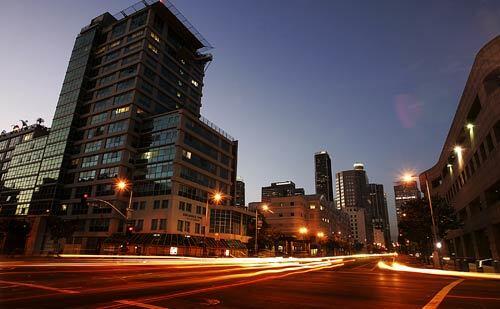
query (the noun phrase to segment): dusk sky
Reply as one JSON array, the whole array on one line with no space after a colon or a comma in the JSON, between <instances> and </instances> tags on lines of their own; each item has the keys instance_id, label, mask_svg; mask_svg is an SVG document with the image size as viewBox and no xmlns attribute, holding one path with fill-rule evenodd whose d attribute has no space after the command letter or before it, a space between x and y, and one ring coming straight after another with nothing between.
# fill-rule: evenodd
<instances>
[{"instance_id":1,"label":"dusk sky","mask_svg":"<svg viewBox=\"0 0 500 309\"><path fill-rule=\"evenodd\" d=\"M247 202L260 200L260 188L274 181L291 180L310 194L314 193L314 153L325 149L331 154L333 172L351 169L354 162L364 162L370 182L384 184L394 225L394 210L393 183L404 168L420 172L432 166L439 155L476 53L486 43L500 33L500 1L493 1L184 1L176 0L174 4L214 47L214 60L206 73L202 114L239 140L238 175L245 179ZM0 86L0 129L8 129L21 118L33 121L40 116L50 125L76 34L95 17L107 11L113 14L133 4L134 0L92 0L80 1L53 0L49 1L3 1L0 11L0 64L2 79Z\"/></svg>"}]
</instances>

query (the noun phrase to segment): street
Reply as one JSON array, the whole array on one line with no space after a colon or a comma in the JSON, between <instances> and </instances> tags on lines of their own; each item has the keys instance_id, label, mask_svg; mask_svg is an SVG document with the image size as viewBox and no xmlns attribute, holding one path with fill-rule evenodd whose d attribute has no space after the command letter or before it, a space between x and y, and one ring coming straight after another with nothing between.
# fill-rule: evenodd
<instances>
[{"instance_id":1,"label":"street","mask_svg":"<svg viewBox=\"0 0 500 309\"><path fill-rule=\"evenodd\" d=\"M0 264L1 268L0 290L1 296L0 307L5 308L195 308L205 307L224 308L263 308L272 306L278 308L403 308L437 308L498 308L500 304L500 280L469 279L392 271L379 269L377 264L382 258L345 258L341 260L320 261L314 260L252 263L252 259L243 263L233 263L231 259L214 260L210 262L193 259L153 259L107 260L96 259L62 259L52 260L6 261ZM383 258L389 263L392 258Z\"/></svg>"}]
</instances>

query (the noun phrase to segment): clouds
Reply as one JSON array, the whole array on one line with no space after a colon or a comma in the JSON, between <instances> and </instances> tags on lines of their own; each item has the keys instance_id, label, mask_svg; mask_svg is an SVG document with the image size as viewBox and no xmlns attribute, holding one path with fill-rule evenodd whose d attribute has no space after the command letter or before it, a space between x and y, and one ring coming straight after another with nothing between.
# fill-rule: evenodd
<instances>
[{"instance_id":1,"label":"clouds","mask_svg":"<svg viewBox=\"0 0 500 309\"><path fill-rule=\"evenodd\" d=\"M394 97L394 106L397 117L402 127L407 128L412 128L416 126L418 120L420 119L422 112L423 103L411 94L399 94Z\"/></svg>"}]
</instances>

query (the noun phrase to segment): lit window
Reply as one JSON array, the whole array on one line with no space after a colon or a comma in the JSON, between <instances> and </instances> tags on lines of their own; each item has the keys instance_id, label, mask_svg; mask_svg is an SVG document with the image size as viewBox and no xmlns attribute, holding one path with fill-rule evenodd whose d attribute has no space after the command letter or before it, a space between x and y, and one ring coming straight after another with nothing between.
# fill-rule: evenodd
<instances>
[{"instance_id":1,"label":"lit window","mask_svg":"<svg viewBox=\"0 0 500 309\"><path fill-rule=\"evenodd\" d=\"M110 44L110 48L116 47L116 46L120 45L121 41L119 40L116 41Z\"/></svg>"},{"instance_id":2,"label":"lit window","mask_svg":"<svg viewBox=\"0 0 500 309\"><path fill-rule=\"evenodd\" d=\"M148 44L148 48L153 52L156 54L158 54L158 49L152 45L150 44Z\"/></svg>"},{"instance_id":3,"label":"lit window","mask_svg":"<svg viewBox=\"0 0 500 309\"><path fill-rule=\"evenodd\" d=\"M310 204L310 209L314 209L317 207L313 204Z\"/></svg>"},{"instance_id":4,"label":"lit window","mask_svg":"<svg viewBox=\"0 0 500 309\"><path fill-rule=\"evenodd\" d=\"M192 156L191 152L183 150L183 156L187 158L187 159L191 159L191 154Z\"/></svg>"},{"instance_id":5,"label":"lit window","mask_svg":"<svg viewBox=\"0 0 500 309\"><path fill-rule=\"evenodd\" d=\"M153 39L157 42L160 42L160 40L159 36L152 32L150 33L152 34L150 34Z\"/></svg>"},{"instance_id":6,"label":"lit window","mask_svg":"<svg viewBox=\"0 0 500 309\"><path fill-rule=\"evenodd\" d=\"M199 83L197 81L193 80L191 80L191 84L195 86L196 87L200 86L199 85Z\"/></svg>"}]
</instances>

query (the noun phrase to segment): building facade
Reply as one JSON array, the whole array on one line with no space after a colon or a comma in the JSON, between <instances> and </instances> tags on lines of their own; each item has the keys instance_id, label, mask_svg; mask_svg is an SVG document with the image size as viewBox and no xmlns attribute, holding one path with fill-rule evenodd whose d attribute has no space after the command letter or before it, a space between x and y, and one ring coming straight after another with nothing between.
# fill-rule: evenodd
<instances>
[{"instance_id":1,"label":"building facade","mask_svg":"<svg viewBox=\"0 0 500 309\"><path fill-rule=\"evenodd\" d=\"M353 235L356 241L365 245L365 246L373 244L373 233L371 207L369 200L369 195L368 178L365 170L363 164L359 163L355 163L352 170L343 171L336 173L336 205L338 209L345 210L350 215L351 221L351 228L353 231Z\"/></svg>"},{"instance_id":2,"label":"building facade","mask_svg":"<svg viewBox=\"0 0 500 309\"><path fill-rule=\"evenodd\" d=\"M304 188L296 188L295 182L289 181L285 181L283 182L279 182L271 183L271 185L266 187L262 187L261 194L261 201L270 201L271 198L278 197L287 197L299 195L304 195L305 193Z\"/></svg>"},{"instance_id":3,"label":"building facade","mask_svg":"<svg viewBox=\"0 0 500 309\"><path fill-rule=\"evenodd\" d=\"M238 141L200 115L200 110L205 66L213 57L205 52L211 46L169 2L148 0L139 2L115 15L107 13L95 18L81 30L75 42L50 131L33 145L42 157L30 156L37 169L30 169L28 176L20 166L9 170L4 178L6 186L0 195L19 189L21 178L37 174L37 181L24 185L36 193L36 203L25 202L25 197L13 203L17 216L42 211L77 223L76 232L66 240L67 247L74 251L85 253L101 252L104 245L111 246L117 234L124 235L130 226L134 234L157 235L164 241L186 237L192 240L209 236L210 208L214 203L212 196L219 192L223 198L215 204L221 207L234 207L235 201ZM32 147L28 141L19 149L19 157L27 155ZM126 220L122 215L131 205L133 215ZM120 190L116 185L118 181L126 182L126 190ZM16 158L15 165L26 162Z\"/></svg>"},{"instance_id":4,"label":"building facade","mask_svg":"<svg viewBox=\"0 0 500 309\"><path fill-rule=\"evenodd\" d=\"M388 213L387 202L386 196L384 192L383 184L369 184L369 197L371 212L372 220L372 224L374 232L374 243L379 244L387 248L391 247L390 225Z\"/></svg>"},{"instance_id":5,"label":"building facade","mask_svg":"<svg viewBox=\"0 0 500 309\"><path fill-rule=\"evenodd\" d=\"M243 180L244 179L238 179L236 180L235 197L235 206L244 207L245 207L246 203L245 200L245 184Z\"/></svg>"},{"instance_id":6,"label":"building facade","mask_svg":"<svg viewBox=\"0 0 500 309\"><path fill-rule=\"evenodd\" d=\"M500 37L496 37L482 48L477 54L442 150L435 165L420 175L420 182L423 186L422 191L426 192L425 184L427 179L429 186L431 196L440 196L453 206L458 217L463 223L462 228L448 232L446 238L448 251L458 257L492 258L500 260L500 100Z\"/></svg>"},{"instance_id":7,"label":"building facade","mask_svg":"<svg viewBox=\"0 0 500 309\"><path fill-rule=\"evenodd\" d=\"M397 220L399 223L400 219L401 213L400 209L403 204L409 201L414 201L420 198L421 194L417 182L418 181L403 181L397 182L394 186L395 203Z\"/></svg>"},{"instance_id":8,"label":"building facade","mask_svg":"<svg viewBox=\"0 0 500 309\"><path fill-rule=\"evenodd\" d=\"M324 195L328 201L334 201L333 184L332 172L331 163L331 159L327 151L322 151L315 154L315 184L316 194L320 195Z\"/></svg>"}]
</instances>

